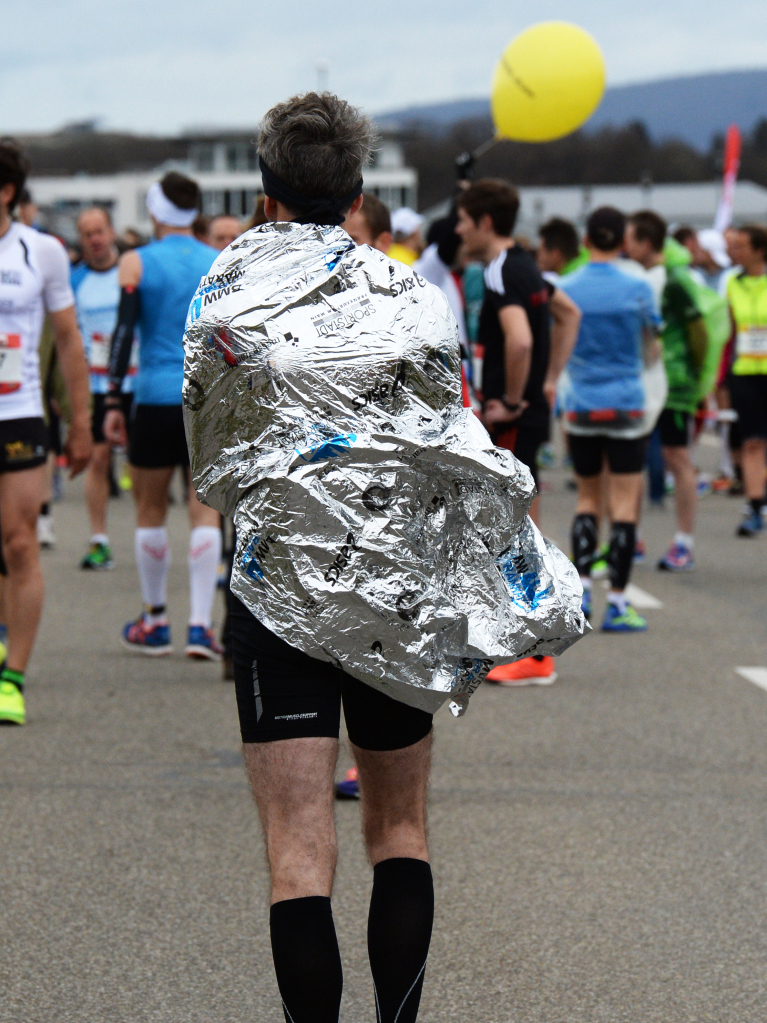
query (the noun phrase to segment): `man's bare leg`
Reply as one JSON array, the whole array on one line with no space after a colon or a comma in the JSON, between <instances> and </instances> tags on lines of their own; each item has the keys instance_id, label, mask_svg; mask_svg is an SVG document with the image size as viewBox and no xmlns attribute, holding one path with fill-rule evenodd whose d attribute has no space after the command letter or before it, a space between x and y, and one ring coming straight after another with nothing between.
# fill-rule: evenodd
<instances>
[{"instance_id":1,"label":"man's bare leg","mask_svg":"<svg viewBox=\"0 0 767 1023\"><path fill-rule=\"evenodd\" d=\"M662 451L664 462L673 475L675 482L675 499L677 527L680 532L692 535L694 531L697 500L697 482L695 469L690 456L690 451L688 447L675 447L663 446Z\"/></svg>"},{"instance_id":2,"label":"man's bare leg","mask_svg":"<svg viewBox=\"0 0 767 1023\"><path fill-rule=\"evenodd\" d=\"M742 471L746 496L751 500L763 500L765 495L765 474L767 467L767 441L760 438L749 438L743 441L742 454Z\"/></svg>"},{"instance_id":3,"label":"man's bare leg","mask_svg":"<svg viewBox=\"0 0 767 1023\"><path fill-rule=\"evenodd\" d=\"M109 496L109 475L111 446L106 443L94 444L92 457L87 472L85 480L85 494L91 529L91 535L107 534L107 511Z\"/></svg>"},{"instance_id":4,"label":"man's bare leg","mask_svg":"<svg viewBox=\"0 0 767 1023\"><path fill-rule=\"evenodd\" d=\"M271 902L317 895L330 897L337 858L337 847L334 818L333 778L338 752L338 741L332 737L291 739L268 743L248 743L243 746L245 762L264 831L271 878Z\"/></svg>"},{"instance_id":5,"label":"man's bare leg","mask_svg":"<svg viewBox=\"0 0 767 1023\"><path fill-rule=\"evenodd\" d=\"M374 881L368 923L368 948L375 989L377 1017L380 1023L414 1023L418 1012L434 917L434 891L427 846L426 809L432 742L430 734L412 746L387 752L364 750L352 745L359 772L363 832L370 860L374 868Z\"/></svg>"},{"instance_id":6,"label":"man's bare leg","mask_svg":"<svg viewBox=\"0 0 767 1023\"><path fill-rule=\"evenodd\" d=\"M421 741L403 749L391 751L370 751L351 745L359 773L363 834L371 864L375 866L383 860L395 857L408 857L428 862L426 823L427 796L431 761L432 738L431 733Z\"/></svg>"},{"instance_id":7,"label":"man's bare leg","mask_svg":"<svg viewBox=\"0 0 767 1023\"><path fill-rule=\"evenodd\" d=\"M270 929L274 963L286 1019L295 1023L338 1023L343 983L342 969L330 902L337 852L333 810L334 802L333 779L338 750L337 738L319 737L243 745L245 761L264 830L272 883Z\"/></svg>"},{"instance_id":8,"label":"man's bare leg","mask_svg":"<svg viewBox=\"0 0 767 1023\"><path fill-rule=\"evenodd\" d=\"M0 525L4 557L7 569L6 596L8 643L7 667L15 672L24 674L32 651L41 615L44 595L44 583L40 563L36 528L42 497L45 491L46 469L45 465L34 468L0 475Z\"/></svg>"}]
</instances>

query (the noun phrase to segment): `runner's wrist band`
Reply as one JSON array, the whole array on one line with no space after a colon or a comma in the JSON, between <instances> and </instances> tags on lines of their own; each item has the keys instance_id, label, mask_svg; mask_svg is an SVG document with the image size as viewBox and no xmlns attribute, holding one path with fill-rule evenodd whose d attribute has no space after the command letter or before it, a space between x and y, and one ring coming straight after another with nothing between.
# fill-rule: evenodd
<instances>
[{"instance_id":1,"label":"runner's wrist band","mask_svg":"<svg viewBox=\"0 0 767 1023\"><path fill-rule=\"evenodd\" d=\"M519 410L522 405L521 401L514 402L510 402L505 395L500 398L501 402L508 411L515 412Z\"/></svg>"}]
</instances>

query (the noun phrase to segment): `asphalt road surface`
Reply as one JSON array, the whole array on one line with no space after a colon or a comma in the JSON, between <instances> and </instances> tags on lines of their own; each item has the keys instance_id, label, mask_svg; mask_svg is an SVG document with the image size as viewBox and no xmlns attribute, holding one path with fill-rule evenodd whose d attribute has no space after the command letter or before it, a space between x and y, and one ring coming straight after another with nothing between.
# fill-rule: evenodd
<instances>
[{"instance_id":1,"label":"asphalt road surface","mask_svg":"<svg viewBox=\"0 0 767 1023\"><path fill-rule=\"evenodd\" d=\"M647 611L651 629L645 636L590 635L560 659L555 686L512 691L482 686L464 719L438 715L430 820L438 910L420 1017L425 1023L758 1023L767 1020L767 691L735 672L736 667L767 668L767 536L752 541L733 537L742 502L714 494L701 503L697 571L680 577L638 567L633 581L664 606ZM44 557L48 591L44 622L28 678L28 726L0 729L0 936L0 1020L7 1023L279 1023L283 1019L272 969L268 930L268 885L259 829L241 764L233 688L220 680L219 666L187 662L180 653L161 660L131 657L118 646L119 628L139 611L130 495L111 503L111 529L118 565L112 573L86 574L76 568L88 536L79 481L54 508L60 545ZM372 1023L375 1014L364 940L371 876L361 848L357 804L343 803L336 808L341 852L333 904L345 968L344 1023ZM186 519L177 505L172 512L171 612L176 648L183 646L186 609ZM573 502L562 470L545 473L544 531L565 544ZM645 533L652 558L662 554L673 528L670 510L645 514ZM342 744L338 775L350 764L348 748ZM716 452L706 446L700 457L709 466Z\"/></svg>"}]
</instances>

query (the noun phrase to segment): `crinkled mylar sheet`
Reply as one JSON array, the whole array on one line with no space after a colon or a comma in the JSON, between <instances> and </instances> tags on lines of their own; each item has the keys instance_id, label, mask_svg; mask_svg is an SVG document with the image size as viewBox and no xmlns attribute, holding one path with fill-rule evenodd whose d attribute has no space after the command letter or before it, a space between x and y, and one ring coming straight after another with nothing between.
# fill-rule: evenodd
<instances>
[{"instance_id":1,"label":"crinkled mylar sheet","mask_svg":"<svg viewBox=\"0 0 767 1023\"><path fill-rule=\"evenodd\" d=\"M342 229L282 223L258 227L246 233L219 256L191 302L185 337L184 414L195 486L202 501L234 519L238 538L231 589L268 629L309 655L336 663L351 675L409 705L433 712L449 697L453 713L462 714L470 696L493 666L534 654L559 654L586 632L578 575L568 559L541 535L527 514L535 490L530 472L507 451L495 448L474 414L462 407L457 326L443 294L405 266L366 246L356 247Z\"/></svg>"}]
</instances>

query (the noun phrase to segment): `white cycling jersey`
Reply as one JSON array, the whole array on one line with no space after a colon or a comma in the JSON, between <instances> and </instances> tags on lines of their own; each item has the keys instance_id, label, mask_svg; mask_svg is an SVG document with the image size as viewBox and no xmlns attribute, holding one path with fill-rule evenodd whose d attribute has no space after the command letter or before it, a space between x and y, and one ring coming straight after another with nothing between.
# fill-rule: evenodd
<instances>
[{"instance_id":1,"label":"white cycling jersey","mask_svg":"<svg viewBox=\"0 0 767 1023\"><path fill-rule=\"evenodd\" d=\"M74 298L70 283L70 266L65 248L55 237L41 233L30 227L14 222L0 240L0 421L42 416L43 410L39 363L39 347L45 312L57 312L74 305Z\"/></svg>"}]
</instances>

